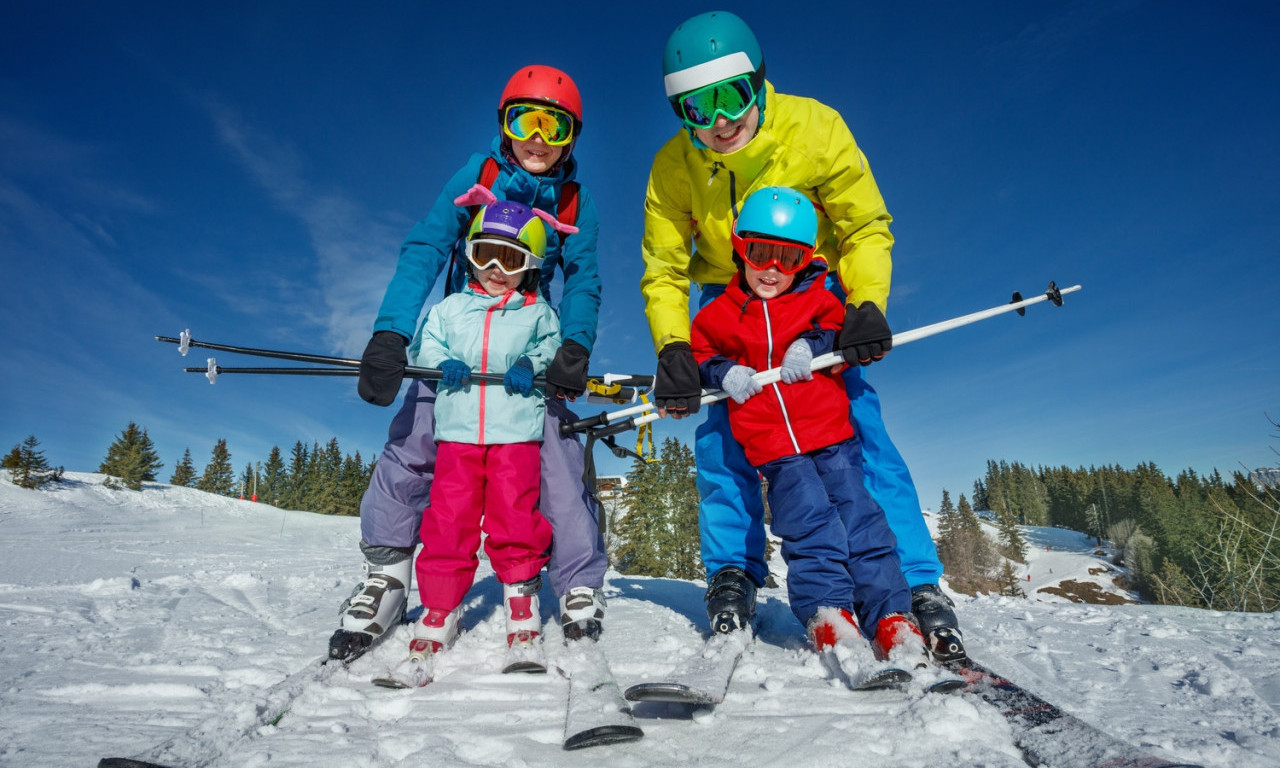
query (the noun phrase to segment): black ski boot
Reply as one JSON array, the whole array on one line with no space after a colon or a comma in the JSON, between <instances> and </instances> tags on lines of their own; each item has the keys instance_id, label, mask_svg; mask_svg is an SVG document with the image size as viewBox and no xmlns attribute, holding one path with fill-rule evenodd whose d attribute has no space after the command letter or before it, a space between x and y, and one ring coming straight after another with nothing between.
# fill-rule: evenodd
<instances>
[{"instance_id":1,"label":"black ski boot","mask_svg":"<svg viewBox=\"0 0 1280 768\"><path fill-rule=\"evenodd\" d=\"M912 588L912 610L917 620L929 651L938 662L963 661L966 657L962 637L953 607L954 603L935 584L924 584Z\"/></svg>"},{"instance_id":2,"label":"black ski boot","mask_svg":"<svg viewBox=\"0 0 1280 768\"><path fill-rule=\"evenodd\" d=\"M715 633L723 634L750 627L750 621L755 612L756 592L756 585L742 568L728 565L716 572L709 581L706 596L708 615Z\"/></svg>"}]
</instances>

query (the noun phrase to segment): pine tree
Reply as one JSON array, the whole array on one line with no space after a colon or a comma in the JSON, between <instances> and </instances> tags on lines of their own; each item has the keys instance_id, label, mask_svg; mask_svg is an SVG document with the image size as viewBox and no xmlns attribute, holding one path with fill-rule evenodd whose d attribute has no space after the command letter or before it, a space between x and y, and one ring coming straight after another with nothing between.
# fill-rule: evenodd
<instances>
[{"instance_id":1,"label":"pine tree","mask_svg":"<svg viewBox=\"0 0 1280 768\"><path fill-rule=\"evenodd\" d=\"M997 526L999 534L1000 553L1011 560L1021 563L1025 563L1027 546L1025 538L1013 517L1009 512L999 512L997 516Z\"/></svg>"},{"instance_id":2,"label":"pine tree","mask_svg":"<svg viewBox=\"0 0 1280 768\"><path fill-rule=\"evenodd\" d=\"M999 575L998 580L999 594L1003 596L1016 597L1026 597L1025 591L1023 590L1016 574L1013 569L1011 561L1005 560Z\"/></svg>"},{"instance_id":3,"label":"pine tree","mask_svg":"<svg viewBox=\"0 0 1280 768\"><path fill-rule=\"evenodd\" d=\"M227 448L225 439L219 438L211 452L211 459L195 487L200 490L226 496L234 496L236 492L230 453Z\"/></svg>"},{"instance_id":4,"label":"pine tree","mask_svg":"<svg viewBox=\"0 0 1280 768\"><path fill-rule=\"evenodd\" d=\"M700 558L700 542L697 515L698 503L693 452L674 437L664 441L656 461L634 460L621 496L626 511L615 527L618 544L614 557L620 572L688 579L700 578L703 574Z\"/></svg>"},{"instance_id":5,"label":"pine tree","mask_svg":"<svg viewBox=\"0 0 1280 768\"><path fill-rule=\"evenodd\" d=\"M61 467L52 468L44 456L44 452L38 448L39 442L34 435L30 435L23 442L16 446L3 459L2 467L11 471L12 481L20 487L34 490L53 482L61 482L65 470Z\"/></svg>"},{"instance_id":6,"label":"pine tree","mask_svg":"<svg viewBox=\"0 0 1280 768\"><path fill-rule=\"evenodd\" d=\"M280 496L285 480L285 469L281 452L278 446L273 446L262 469L262 475L259 481L259 499L263 502L278 506L280 502Z\"/></svg>"},{"instance_id":7,"label":"pine tree","mask_svg":"<svg viewBox=\"0 0 1280 768\"><path fill-rule=\"evenodd\" d=\"M109 447L105 458L98 469L99 473L119 478L128 489L141 490L143 481L155 481L159 470L163 465L145 429L140 429L136 423L130 422L126 428L113 442Z\"/></svg>"},{"instance_id":8,"label":"pine tree","mask_svg":"<svg viewBox=\"0 0 1280 768\"><path fill-rule=\"evenodd\" d=\"M186 487L192 487L196 479L195 470L189 448L184 450L184 456L175 467L174 472L169 481L171 485Z\"/></svg>"},{"instance_id":9,"label":"pine tree","mask_svg":"<svg viewBox=\"0 0 1280 768\"><path fill-rule=\"evenodd\" d=\"M310 459L308 450L301 441L297 441L291 452L291 460L287 471L283 476L279 493L279 500L275 502L277 506L287 509L298 510L303 509L306 495L307 467Z\"/></svg>"}]
</instances>

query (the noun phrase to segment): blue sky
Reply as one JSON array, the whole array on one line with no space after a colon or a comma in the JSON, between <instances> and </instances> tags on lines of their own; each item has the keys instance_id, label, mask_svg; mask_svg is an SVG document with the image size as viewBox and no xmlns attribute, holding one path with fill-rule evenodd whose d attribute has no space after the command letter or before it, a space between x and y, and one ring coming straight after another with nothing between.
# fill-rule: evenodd
<instances>
[{"instance_id":1,"label":"blue sky","mask_svg":"<svg viewBox=\"0 0 1280 768\"><path fill-rule=\"evenodd\" d=\"M376 456L393 412L358 400L354 379L225 376L214 386L180 368L204 362L152 339L189 328L198 340L352 356L361 354L402 239L451 173L495 134L495 103L508 75L524 63L547 63L569 71L583 91L586 126L576 152L600 210L605 303L592 371L652 372L654 360L638 290L644 184L653 154L678 127L662 95L662 44L675 24L710 7L650 2L606 9L411 3L57 3L8 0L0 14L0 435L4 450L35 433L52 463L89 472L129 420L149 429L169 472L187 447L201 469L216 439L225 437L238 470L271 449L337 437L345 451ZM1276 298L1280 233L1280 57L1274 52L1280 12L1267 3L926 2L906 4L815 4L739 3L729 6L757 30L777 90L817 98L841 111L868 157L895 221L894 281L888 318L896 331L913 328L1041 291L1049 280L1085 286L1060 309L1042 305L898 348L868 372L884 403L886 423L912 468L925 506L936 507L942 488L968 493L989 459L1068 466L1154 462L1167 473L1276 465L1273 419L1280 419L1280 303ZM689 426L660 421L658 435L691 438ZM602 472L627 468L600 449ZM262 364L220 353L222 365Z\"/></svg>"}]
</instances>

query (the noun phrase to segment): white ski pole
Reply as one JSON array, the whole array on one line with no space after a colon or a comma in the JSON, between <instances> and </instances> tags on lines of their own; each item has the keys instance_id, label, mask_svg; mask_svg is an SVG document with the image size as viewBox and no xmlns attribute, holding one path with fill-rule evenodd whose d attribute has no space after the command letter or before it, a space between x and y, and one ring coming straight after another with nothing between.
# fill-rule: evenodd
<instances>
[{"instance_id":1,"label":"white ski pole","mask_svg":"<svg viewBox=\"0 0 1280 768\"><path fill-rule=\"evenodd\" d=\"M1025 307L1044 301L1051 301L1056 305L1061 305L1061 296L1082 289L1081 284L1059 290L1051 282L1049 289L1043 295L983 310L892 335L892 348L1002 314L1015 311L1022 313ZM814 357L810 369L816 371L844 363L843 357L838 351ZM752 378L763 386L781 381L781 367L755 373ZM642 404L632 408L610 414L609 421L654 409L654 404ZM705 391L700 401L703 406L725 399L730 396L721 390ZM634 419L633 426L639 426L656 420L661 417L655 411Z\"/></svg>"}]
</instances>

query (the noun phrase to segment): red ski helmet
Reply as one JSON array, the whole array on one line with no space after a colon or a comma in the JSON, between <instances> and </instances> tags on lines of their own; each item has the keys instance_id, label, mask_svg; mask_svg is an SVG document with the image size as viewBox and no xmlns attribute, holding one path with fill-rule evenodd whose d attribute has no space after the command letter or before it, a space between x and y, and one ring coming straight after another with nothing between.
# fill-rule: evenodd
<instances>
[{"instance_id":1,"label":"red ski helmet","mask_svg":"<svg viewBox=\"0 0 1280 768\"><path fill-rule=\"evenodd\" d=\"M569 112L577 122L579 130L582 123L582 102L577 86L567 74L553 67L542 65L530 65L522 68L512 75L503 91L499 105L499 120L503 107L512 101L526 100L546 103L563 109Z\"/></svg>"}]
</instances>

